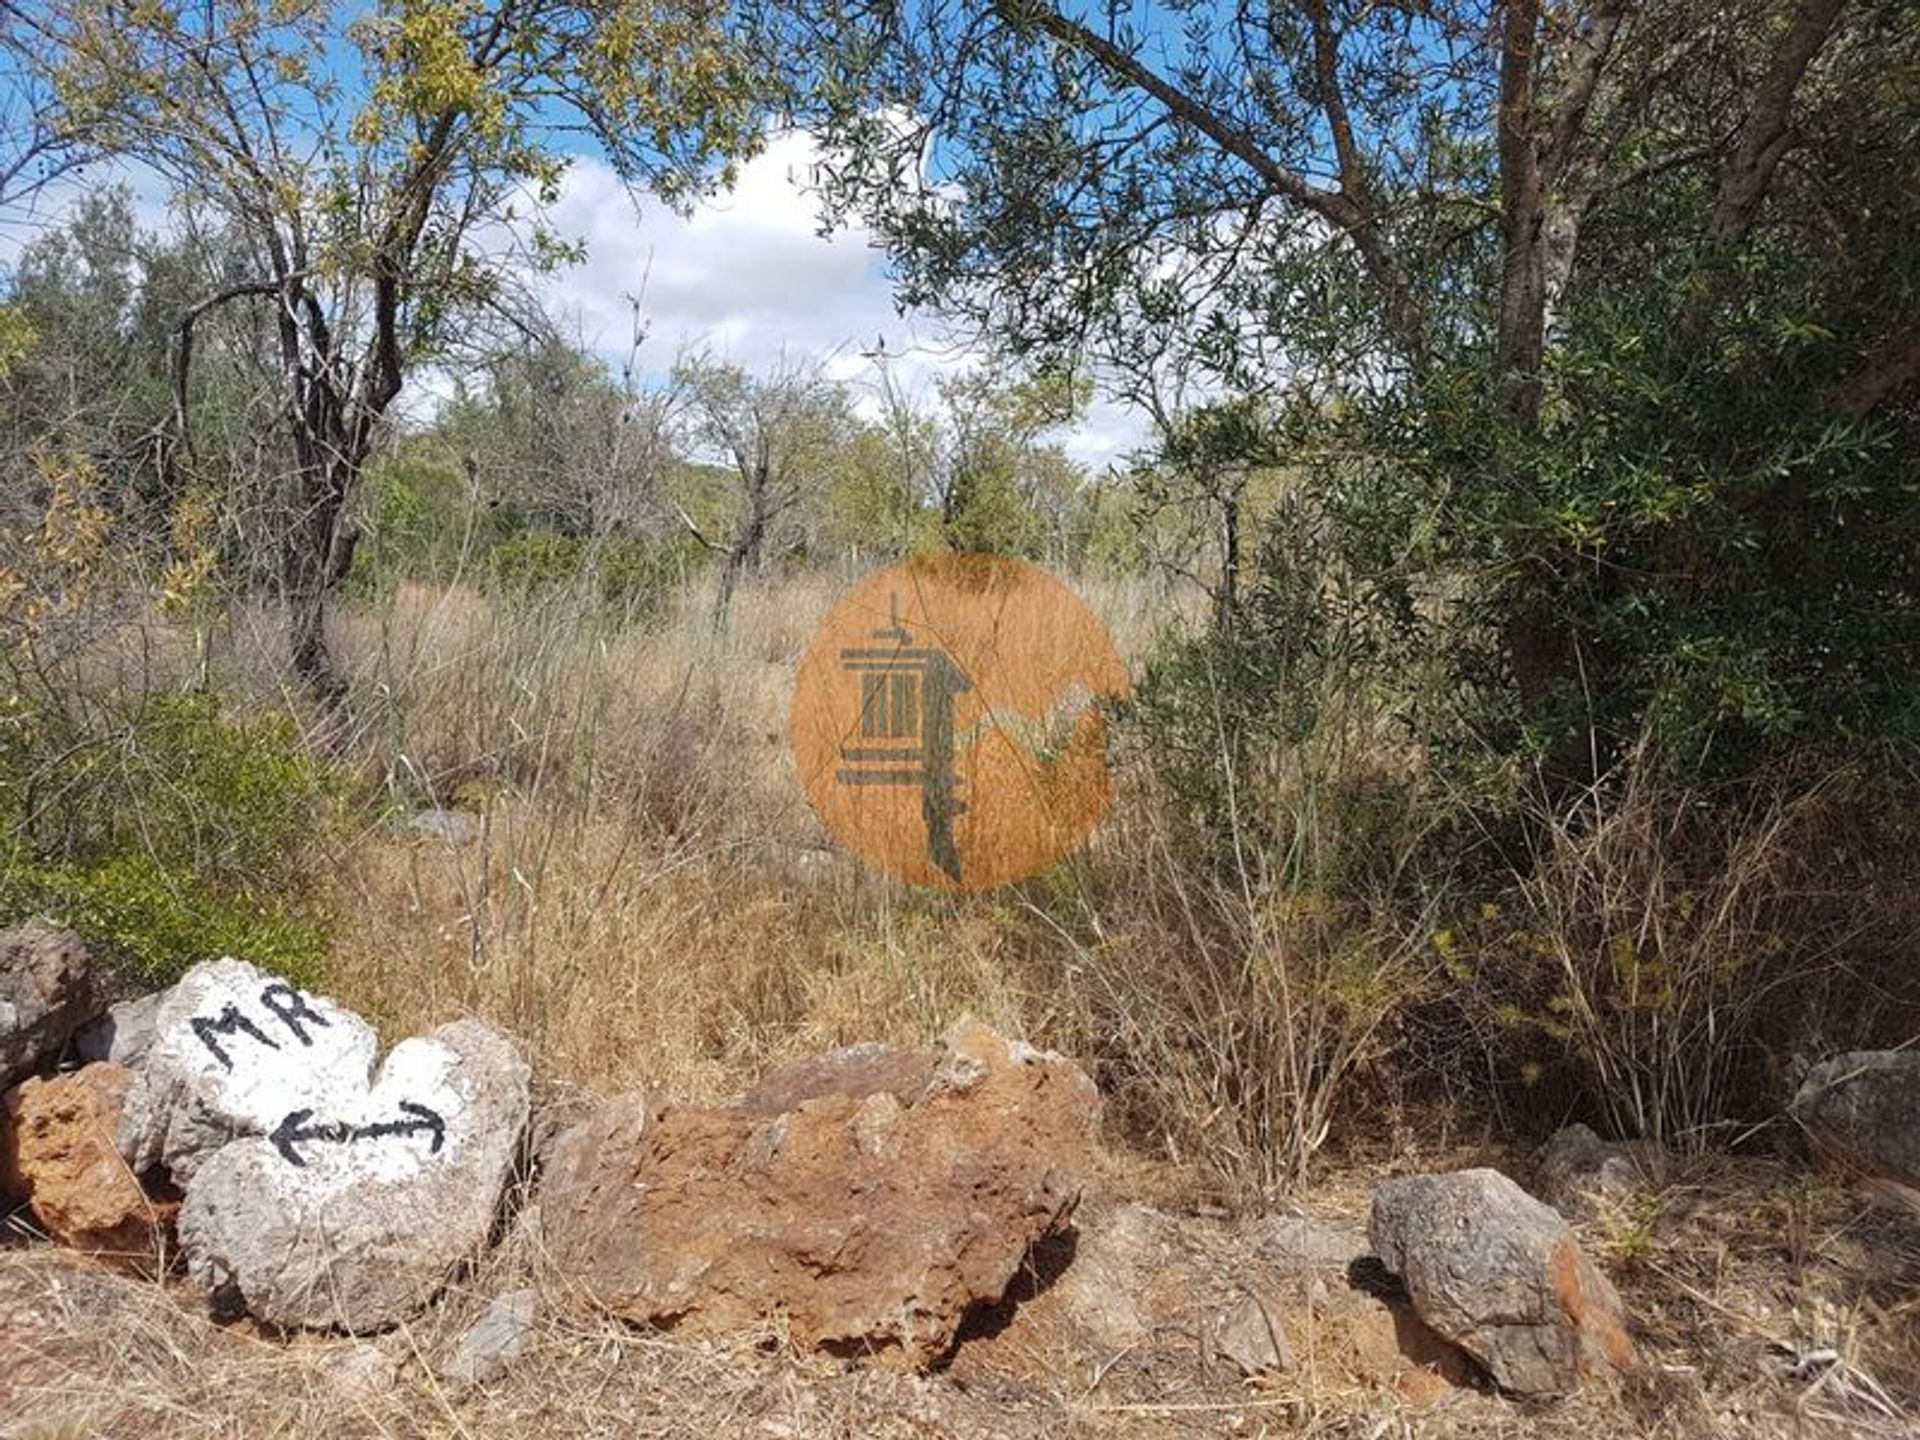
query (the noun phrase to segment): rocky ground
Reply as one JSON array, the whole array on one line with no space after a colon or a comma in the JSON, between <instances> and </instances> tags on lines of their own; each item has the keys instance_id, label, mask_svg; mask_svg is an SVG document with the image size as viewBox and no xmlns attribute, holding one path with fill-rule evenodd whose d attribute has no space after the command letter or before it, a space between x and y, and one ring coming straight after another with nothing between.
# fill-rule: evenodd
<instances>
[{"instance_id":1,"label":"rocky ground","mask_svg":"<svg viewBox=\"0 0 1920 1440\"><path fill-rule=\"evenodd\" d=\"M0 1434L11 1435L1336 1435L1920 1435L1920 1219L1909 1188L1860 1176L1905 1165L1914 1133L1907 1059L1857 1057L1815 1073L1804 1111L1845 1169L1793 1152L1737 1159L1612 1146L1574 1127L1539 1154L1487 1145L1375 1155L1358 1143L1289 1211L1236 1217L1200 1203L1178 1173L1100 1145L1097 1095L1072 1063L965 1024L928 1051L857 1047L786 1067L728 1106L684 1107L651 1095L601 1102L542 1094L504 1039L466 1021L378 1052L358 1016L231 962L199 968L179 988L85 1030L84 962L57 933L0 935L0 1056L8 1068L0 1182L23 1199L0 1224Z\"/></svg>"}]
</instances>

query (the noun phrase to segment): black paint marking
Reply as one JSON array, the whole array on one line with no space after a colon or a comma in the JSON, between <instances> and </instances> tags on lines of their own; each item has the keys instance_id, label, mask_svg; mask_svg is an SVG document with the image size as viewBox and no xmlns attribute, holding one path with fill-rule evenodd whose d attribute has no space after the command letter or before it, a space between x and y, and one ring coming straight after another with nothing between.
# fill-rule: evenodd
<instances>
[{"instance_id":1,"label":"black paint marking","mask_svg":"<svg viewBox=\"0 0 1920 1440\"><path fill-rule=\"evenodd\" d=\"M305 997L293 986L283 983L275 983L266 987L260 994L260 1003L282 1021L303 1046L310 1047L313 1043L301 1022L305 1020L325 1029L332 1023L308 1006Z\"/></svg>"},{"instance_id":2,"label":"black paint marking","mask_svg":"<svg viewBox=\"0 0 1920 1440\"><path fill-rule=\"evenodd\" d=\"M443 1117L429 1107L403 1100L399 1105L403 1118L357 1126L344 1122L310 1126L313 1111L304 1109L290 1112L275 1129L269 1137L284 1159L297 1168L304 1168L305 1162L297 1148L300 1144L312 1142L345 1144L353 1141L428 1133L430 1137L429 1154L438 1154L444 1142L445 1124Z\"/></svg>"},{"instance_id":3,"label":"black paint marking","mask_svg":"<svg viewBox=\"0 0 1920 1440\"><path fill-rule=\"evenodd\" d=\"M193 1031L224 1069L232 1070L232 1059L214 1037L245 1034L269 1048L279 1050L278 1044L266 1034L233 1003L228 1003L216 1018L195 1017L189 1022Z\"/></svg>"}]
</instances>

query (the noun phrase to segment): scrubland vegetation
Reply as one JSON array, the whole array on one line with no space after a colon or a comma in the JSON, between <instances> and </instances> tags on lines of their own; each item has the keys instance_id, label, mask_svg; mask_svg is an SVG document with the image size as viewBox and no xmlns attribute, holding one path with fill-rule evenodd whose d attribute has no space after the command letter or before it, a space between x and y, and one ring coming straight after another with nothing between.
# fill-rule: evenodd
<instances>
[{"instance_id":1,"label":"scrubland vegetation","mask_svg":"<svg viewBox=\"0 0 1920 1440\"><path fill-rule=\"evenodd\" d=\"M1917 697L1914 153L1920 32L1900 5L1306 7L1258 26L1099 27L1046 7L911 7L894 28L832 6L756 6L600 27L594 7L401 4L345 22L323 5L114 11L77 1L8 15L24 148L6 181L18 195L115 156L164 177L175 209L166 230L141 232L126 195L96 186L12 262L0 315L5 522L0 908L60 915L147 983L226 950L330 988L402 1029L463 1009L499 1022L570 1083L722 1092L768 1057L836 1040L929 1036L965 1009L1086 1058L1110 1098L1112 1137L1240 1203L1296 1186L1343 1144L1432 1119L1530 1136L1570 1117L1689 1148L1757 1144L1804 1057L1915 1033ZM1086 853L1003 893L959 898L896 887L831 850L787 768L783 707L806 631L840 585L891 556L943 548L1021 553L1066 574L1111 623L1138 680L1113 720L1118 806ZM908 299L970 326L989 362L916 390L883 353L850 382L801 357L759 373L636 336L624 364L573 345L525 281L573 257L535 224L518 270L487 246L566 170L550 95L564 94L638 187L684 200L786 122L821 137L823 206L873 227ZM1060 439L1097 384L1152 418L1151 441L1106 474L1073 465ZM395 408L404 384L434 375L452 389L438 408ZM409 827L423 810L469 817L471 841ZM315 71L302 48L324 34L360 58Z\"/></svg>"}]
</instances>

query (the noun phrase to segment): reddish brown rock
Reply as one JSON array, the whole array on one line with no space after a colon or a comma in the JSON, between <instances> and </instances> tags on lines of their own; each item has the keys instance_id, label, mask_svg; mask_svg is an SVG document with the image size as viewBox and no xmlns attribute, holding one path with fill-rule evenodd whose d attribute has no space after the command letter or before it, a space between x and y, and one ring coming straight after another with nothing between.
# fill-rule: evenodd
<instances>
[{"instance_id":1,"label":"reddish brown rock","mask_svg":"<svg viewBox=\"0 0 1920 1440\"><path fill-rule=\"evenodd\" d=\"M0 1121L0 1188L28 1202L39 1224L59 1243L139 1267L150 1266L158 1253L157 1238L172 1222L178 1204L148 1196L116 1147L115 1136L133 1072L119 1065L98 1062L72 1074L25 1081L6 1095L4 1119Z\"/></svg>"},{"instance_id":2,"label":"reddish brown rock","mask_svg":"<svg viewBox=\"0 0 1920 1440\"><path fill-rule=\"evenodd\" d=\"M924 1057L863 1047L770 1076L741 1104L716 1108L666 1108L650 1118L635 1097L615 1101L558 1140L540 1201L546 1262L557 1286L631 1320L711 1334L777 1327L801 1343L923 1367L949 1350L969 1309L1001 1299L1032 1245L1068 1225L1092 1159L1099 1098L1091 1081L1075 1066L965 1021L947 1036L941 1051Z\"/></svg>"}]
</instances>

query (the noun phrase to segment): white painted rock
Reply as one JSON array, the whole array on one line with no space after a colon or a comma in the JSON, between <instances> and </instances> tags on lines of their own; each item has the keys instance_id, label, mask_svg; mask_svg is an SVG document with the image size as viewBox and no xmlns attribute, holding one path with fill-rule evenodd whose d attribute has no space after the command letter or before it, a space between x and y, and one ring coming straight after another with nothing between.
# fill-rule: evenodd
<instances>
[{"instance_id":1,"label":"white painted rock","mask_svg":"<svg viewBox=\"0 0 1920 1440\"><path fill-rule=\"evenodd\" d=\"M338 1082L321 1093L287 1091L278 1117L260 1133L225 1145L198 1163L178 1220L179 1239L191 1275L225 1301L242 1303L254 1316L278 1325L372 1331L397 1323L432 1300L453 1270L485 1244L528 1119L529 1070L510 1043L476 1021L460 1021L394 1047L374 1084L354 1092Z\"/></svg>"},{"instance_id":2,"label":"white painted rock","mask_svg":"<svg viewBox=\"0 0 1920 1440\"><path fill-rule=\"evenodd\" d=\"M163 1162L177 1185L188 1185L207 1156L236 1137L269 1135L288 1114L302 1110L326 1116L352 1108L366 1094L377 1049L376 1033L360 1017L322 997L310 995L242 961L226 958L193 967L165 997L153 1019L153 1038L127 1101L119 1135L120 1147L136 1173Z\"/></svg>"}]
</instances>

